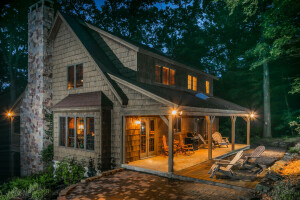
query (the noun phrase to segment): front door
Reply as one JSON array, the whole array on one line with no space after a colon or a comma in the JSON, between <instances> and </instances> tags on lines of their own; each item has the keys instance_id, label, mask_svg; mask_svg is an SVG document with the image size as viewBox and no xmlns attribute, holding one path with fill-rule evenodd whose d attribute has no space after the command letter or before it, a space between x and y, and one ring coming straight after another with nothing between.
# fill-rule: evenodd
<instances>
[{"instance_id":1,"label":"front door","mask_svg":"<svg viewBox=\"0 0 300 200\"><path fill-rule=\"evenodd\" d=\"M140 157L141 159L146 158L150 156L156 155L155 133L155 119L153 118L142 118L141 123L141 131L140 129L141 135L140 133L141 139L140 137L141 144L140 142L141 146L140 149L141 149L140 153Z\"/></svg>"}]
</instances>

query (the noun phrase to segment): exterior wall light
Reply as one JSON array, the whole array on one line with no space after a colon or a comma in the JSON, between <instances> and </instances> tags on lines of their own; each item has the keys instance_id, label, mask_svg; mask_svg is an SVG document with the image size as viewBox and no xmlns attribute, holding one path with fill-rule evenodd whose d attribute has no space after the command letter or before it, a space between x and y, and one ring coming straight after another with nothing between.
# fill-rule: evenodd
<instances>
[{"instance_id":1,"label":"exterior wall light","mask_svg":"<svg viewBox=\"0 0 300 200\"><path fill-rule=\"evenodd\" d=\"M141 124L141 121L140 120L136 120L135 123L137 125Z\"/></svg>"},{"instance_id":2,"label":"exterior wall light","mask_svg":"<svg viewBox=\"0 0 300 200\"><path fill-rule=\"evenodd\" d=\"M6 117L10 117L9 118L13 116L13 113L12 112L8 112L6 115L8 116Z\"/></svg>"},{"instance_id":3,"label":"exterior wall light","mask_svg":"<svg viewBox=\"0 0 300 200\"><path fill-rule=\"evenodd\" d=\"M176 115L177 113L176 109L175 111L174 109L172 112L172 115Z\"/></svg>"}]
</instances>

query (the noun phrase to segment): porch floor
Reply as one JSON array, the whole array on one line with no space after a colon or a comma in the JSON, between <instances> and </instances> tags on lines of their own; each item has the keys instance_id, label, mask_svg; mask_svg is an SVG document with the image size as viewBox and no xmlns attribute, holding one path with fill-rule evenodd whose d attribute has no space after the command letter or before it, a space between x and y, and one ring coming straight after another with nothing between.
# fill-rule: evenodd
<instances>
[{"instance_id":1,"label":"porch floor","mask_svg":"<svg viewBox=\"0 0 300 200\"><path fill-rule=\"evenodd\" d=\"M194 151L194 153L188 156L187 155L177 154L174 157L174 172L176 172L180 173L183 169L188 169L193 166L197 165L197 166L201 163L208 161L208 150L209 149L203 149L205 148ZM160 155L153 157L135 161L128 164L129 165L136 167L158 171L163 172L168 172L168 158L169 157ZM213 158L219 157L223 155L227 154L231 152L231 145L229 145L228 148L225 147L213 149L212 154ZM241 149L247 146L248 145L242 144L235 144L235 148L236 150ZM200 169L205 172L201 172L203 173L207 173L209 169L208 170Z\"/></svg>"}]
</instances>

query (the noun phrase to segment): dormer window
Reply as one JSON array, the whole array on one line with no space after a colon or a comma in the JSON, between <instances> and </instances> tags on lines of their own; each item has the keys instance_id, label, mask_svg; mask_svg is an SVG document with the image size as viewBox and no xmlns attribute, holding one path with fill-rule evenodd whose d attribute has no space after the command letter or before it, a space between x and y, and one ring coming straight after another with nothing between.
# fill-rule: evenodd
<instances>
[{"instance_id":1,"label":"dormer window","mask_svg":"<svg viewBox=\"0 0 300 200\"><path fill-rule=\"evenodd\" d=\"M188 75L188 89L190 90L197 91L197 77L190 75Z\"/></svg>"},{"instance_id":2,"label":"dormer window","mask_svg":"<svg viewBox=\"0 0 300 200\"><path fill-rule=\"evenodd\" d=\"M209 94L210 92L210 82L208 81L206 81L206 93Z\"/></svg>"},{"instance_id":3,"label":"dormer window","mask_svg":"<svg viewBox=\"0 0 300 200\"><path fill-rule=\"evenodd\" d=\"M161 83L165 85L169 85L174 86L175 84L175 70L168 67L164 67L156 65L155 68L155 80L157 83Z\"/></svg>"},{"instance_id":4,"label":"dormer window","mask_svg":"<svg viewBox=\"0 0 300 200\"><path fill-rule=\"evenodd\" d=\"M73 65L68 67L68 89L78 88L83 86L83 64L76 64L78 65Z\"/></svg>"}]
</instances>

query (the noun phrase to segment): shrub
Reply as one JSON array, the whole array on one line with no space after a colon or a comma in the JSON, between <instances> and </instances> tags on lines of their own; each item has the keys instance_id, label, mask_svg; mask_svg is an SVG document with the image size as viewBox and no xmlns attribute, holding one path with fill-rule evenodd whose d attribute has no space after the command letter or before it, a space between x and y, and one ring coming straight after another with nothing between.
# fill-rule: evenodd
<instances>
[{"instance_id":1,"label":"shrub","mask_svg":"<svg viewBox=\"0 0 300 200\"><path fill-rule=\"evenodd\" d=\"M28 177L19 178L15 178L10 181L9 182L2 185L1 186L1 191L3 194L7 193L7 192L12 190L13 188L17 188L23 190L27 189L30 185L37 181L37 176L26 176Z\"/></svg>"},{"instance_id":2,"label":"shrub","mask_svg":"<svg viewBox=\"0 0 300 200\"><path fill-rule=\"evenodd\" d=\"M31 197L34 200L43 200L48 199L51 193L52 192L48 189L41 188L32 192Z\"/></svg>"},{"instance_id":3,"label":"shrub","mask_svg":"<svg viewBox=\"0 0 300 200\"><path fill-rule=\"evenodd\" d=\"M53 159L54 153L53 148L53 144L49 144L51 145L48 145L48 147L42 150L41 154L42 156L42 161L46 163L48 163L52 161Z\"/></svg>"},{"instance_id":4,"label":"shrub","mask_svg":"<svg viewBox=\"0 0 300 200\"><path fill-rule=\"evenodd\" d=\"M89 161L88 168L88 172L87 173L89 177L95 176L97 172L95 168L94 161L94 159L90 158Z\"/></svg>"},{"instance_id":5,"label":"shrub","mask_svg":"<svg viewBox=\"0 0 300 200\"><path fill-rule=\"evenodd\" d=\"M291 147L289 150L290 153L298 153L299 155L300 151L300 143L299 143L294 146L296 147Z\"/></svg>"},{"instance_id":6,"label":"shrub","mask_svg":"<svg viewBox=\"0 0 300 200\"><path fill-rule=\"evenodd\" d=\"M63 181L63 183L67 185L74 184L78 182L84 177L84 173L85 171L83 163L80 163L73 158L71 159L65 159L58 163L58 166L55 173L56 180L59 182L59 181Z\"/></svg>"},{"instance_id":7,"label":"shrub","mask_svg":"<svg viewBox=\"0 0 300 200\"><path fill-rule=\"evenodd\" d=\"M15 187L16 188L14 188L6 193L6 195L0 195L0 200L10 200L18 197L21 196L22 192L23 191L19 189Z\"/></svg>"},{"instance_id":8,"label":"shrub","mask_svg":"<svg viewBox=\"0 0 300 200\"><path fill-rule=\"evenodd\" d=\"M288 179L283 180L275 183L272 191L271 194L274 200L293 200L300 199L300 195L298 190L297 192L297 186L298 184L296 179L292 178L288 178Z\"/></svg>"}]
</instances>

